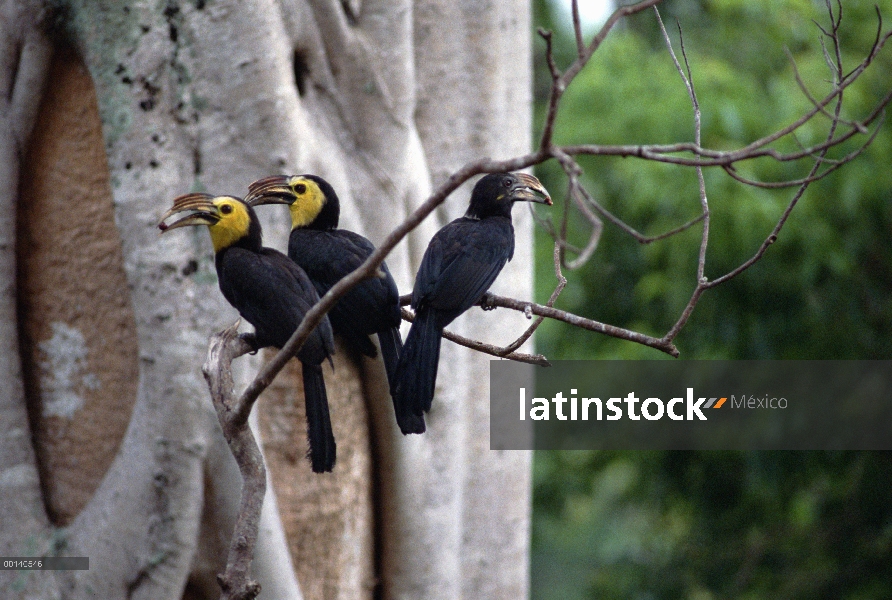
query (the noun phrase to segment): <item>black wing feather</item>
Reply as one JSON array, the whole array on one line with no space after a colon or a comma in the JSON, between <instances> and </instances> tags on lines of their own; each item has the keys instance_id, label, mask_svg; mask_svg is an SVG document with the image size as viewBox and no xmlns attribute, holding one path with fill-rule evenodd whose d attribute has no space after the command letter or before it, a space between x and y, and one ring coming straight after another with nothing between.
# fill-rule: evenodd
<instances>
[{"instance_id":1,"label":"black wing feather","mask_svg":"<svg viewBox=\"0 0 892 600\"><path fill-rule=\"evenodd\" d=\"M280 348L285 344L313 304L318 301L318 294L307 276L289 258L274 250L265 248L259 253L236 247L232 247L218 254L218 272L221 290L226 298L255 329L259 347L274 346ZM310 336L298 354L298 358L318 365L334 351L330 325L325 318Z\"/></svg>"},{"instance_id":2,"label":"black wing feather","mask_svg":"<svg viewBox=\"0 0 892 600\"><path fill-rule=\"evenodd\" d=\"M385 263L381 267L386 276L361 282L342 297L329 313L334 330L363 354L374 357L377 353L368 336L375 333L385 332L400 325L399 294L394 280ZM361 265L375 249L373 244L361 235L345 230L322 231L306 229L297 229L292 232L289 242L289 257L306 271L321 296L338 281Z\"/></svg>"},{"instance_id":3,"label":"black wing feather","mask_svg":"<svg viewBox=\"0 0 892 600\"><path fill-rule=\"evenodd\" d=\"M426 306L438 311L438 326L442 328L477 302L490 287L513 254L514 241L513 228L509 218L492 218L477 220L463 217L452 222L437 233L429 245L417 274L412 303L413 309Z\"/></svg>"}]
</instances>

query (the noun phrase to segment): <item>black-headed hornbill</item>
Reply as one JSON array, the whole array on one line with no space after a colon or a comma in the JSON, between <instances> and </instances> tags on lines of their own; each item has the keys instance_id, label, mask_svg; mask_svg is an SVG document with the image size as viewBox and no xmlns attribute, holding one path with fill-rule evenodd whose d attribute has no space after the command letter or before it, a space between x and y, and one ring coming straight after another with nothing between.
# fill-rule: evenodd
<instances>
[{"instance_id":1,"label":"black-headed hornbill","mask_svg":"<svg viewBox=\"0 0 892 600\"><path fill-rule=\"evenodd\" d=\"M179 196L158 224L163 233L184 226L207 226L215 253L215 264L220 289L226 299L255 329L254 336L243 336L256 349L272 346L278 348L284 346L319 296L306 274L290 259L276 250L263 247L261 226L252 208L240 198L197 193ZM302 366L311 465L314 473L332 471L336 458L336 446L332 429L322 367L322 363L334 353L332 329L327 317L320 322L296 354ZM165 224L165 219L182 212L190 213L169 225Z\"/></svg>"},{"instance_id":2,"label":"black-headed hornbill","mask_svg":"<svg viewBox=\"0 0 892 600\"><path fill-rule=\"evenodd\" d=\"M339 199L333 187L321 177L313 175L281 176L266 177L251 184L245 201L254 206L265 204L288 204L293 228L289 237L288 256L306 272L321 296L341 279L360 266L376 250L371 241L354 232L338 228L340 210ZM374 358L378 352L368 336L377 334L389 384L393 390L395 372L402 347L400 332L401 317L398 288L386 265L382 263L380 270L384 276L363 280L341 297L328 314L334 332L344 338L349 347L363 355ZM397 412L397 423L404 433L421 433L424 429L423 418Z\"/></svg>"},{"instance_id":3,"label":"black-headed hornbill","mask_svg":"<svg viewBox=\"0 0 892 600\"><path fill-rule=\"evenodd\" d=\"M431 240L417 272L411 303L415 316L397 368L396 385L392 389L395 406L423 420L423 413L430 410L434 394L442 332L444 327L479 301L488 290L506 263L514 256L514 231L510 213L515 202L522 201L552 204L547 191L535 177L521 173L496 173L484 176L474 186L468 208L464 216L453 221L438 231Z\"/></svg>"}]
</instances>

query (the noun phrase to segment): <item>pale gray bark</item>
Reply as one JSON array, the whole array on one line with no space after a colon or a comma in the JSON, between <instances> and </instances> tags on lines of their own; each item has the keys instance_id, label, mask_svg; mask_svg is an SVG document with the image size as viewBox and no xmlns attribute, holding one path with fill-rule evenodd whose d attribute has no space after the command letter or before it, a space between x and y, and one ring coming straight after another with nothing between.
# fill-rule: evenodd
<instances>
[{"instance_id":1,"label":"pale gray bark","mask_svg":"<svg viewBox=\"0 0 892 600\"><path fill-rule=\"evenodd\" d=\"M329 179L342 197L342 224L379 241L453 169L482 156L505 158L528 151L530 143L529 11L525 2L369 1L352 3L350 17L336 0L209 0L205 2L96 2L62 1L64 26L90 71L97 91L114 194L115 213L137 328L140 376L134 412L120 452L89 504L66 529L67 554L91 556L91 570L41 578L48 587L36 589L33 576L20 597L178 598L186 584L203 597L215 597L214 576L226 551L241 483L225 446L200 371L209 334L233 322L235 314L216 289L209 243L202 231L159 237L154 225L175 196L193 189L242 195L252 180L278 172L314 172ZM527 587L529 454L488 451L488 359L445 342L436 402L424 437L399 435L378 367L365 364L363 387L371 416L379 495L373 502L381 517L381 580L388 598L524 597ZM28 131L29 107L36 106L48 52L33 11L21 13L20 2L6 1L0 49L4 134L0 139L0 349L3 421L14 425L0 433L1 485L4 501L1 541L5 554L25 554L16 541L51 536L29 439L16 338L14 220L20 146ZM273 512L266 511L254 571L269 598L297 594L282 531ZM453 197L387 260L403 292L411 289L412 276L431 233L466 209L468 187ZM495 289L522 298L530 295L530 215L516 211L517 252ZM499 344L527 325L523 317L473 311L455 324L465 335L484 330ZM267 245L284 248L287 225L277 211L263 213ZM370 593L361 568L343 570L340 596ZM291 62L296 52L308 69L299 95ZM11 80L18 57L30 62ZM199 266L196 275L183 274L190 260Z\"/></svg>"},{"instance_id":2,"label":"pale gray bark","mask_svg":"<svg viewBox=\"0 0 892 600\"><path fill-rule=\"evenodd\" d=\"M414 539L403 548L404 556L396 560L394 592L405 597L526 597L530 454L523 452L494 452L489 450L488 358L444 341L434 408L429 419L429 430L422 439L409 439L404 463L406 482L396 493L404 495L405 512L435 524L426 528L410 523L396 540ZM417 124L435 184L466 162L484 156L502 159L525 153L531 148L530 17L527 4L491 2L459 3L443 0L424 3L416 9L415 24L418 97ZM514 259L503 271L493 290L507 290L518 297L531 297L531 218L522 206L514 214L517 244ZM473 309L450 326L459 333L476 339L483 330L493 343L506 344L528 325L518 314L488 313ZM461 215L466 208L470 185L450 198L439 213L439 226Z\"/></svg>"}]
</instances>

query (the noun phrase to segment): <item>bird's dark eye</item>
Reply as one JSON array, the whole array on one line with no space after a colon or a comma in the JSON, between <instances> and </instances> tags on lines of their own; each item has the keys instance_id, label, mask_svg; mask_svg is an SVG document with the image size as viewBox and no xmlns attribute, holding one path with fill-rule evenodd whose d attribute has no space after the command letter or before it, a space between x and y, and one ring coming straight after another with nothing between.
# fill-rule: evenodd
<instances>
[{"instance_id":1,"label":"bird's dark eye","mask_svg":"<svg viewBox=\"0 0 892 600\"><path fill-rule=\"evenodd\" d=\"M232 213L233 209L232 205L228 204L223 204L220 208L221 213L224 214L228 214Z\"/></svg>"},{"instance_id":2,"label":"bird's dark eye","mask_svg":"<svg viewBox=\"0 0 892 600\"><path fill-rule=\"evenodd\" d=\"M298 184L294 186L294 190L296 194L302 194L306 193L307 189L306 185L304 184Z\"/></svg>"},{"instance_id":3,"label":"bird's dark eye","mask_svg":"<svg viewBox=\"0 0 892 600\"><path fill-rule=\"evenodd\" d=\"M510 188L512 184L512 180L510 178L506 178L502 180L502 185L507 188Z\"/></svg>"}]
</instances>

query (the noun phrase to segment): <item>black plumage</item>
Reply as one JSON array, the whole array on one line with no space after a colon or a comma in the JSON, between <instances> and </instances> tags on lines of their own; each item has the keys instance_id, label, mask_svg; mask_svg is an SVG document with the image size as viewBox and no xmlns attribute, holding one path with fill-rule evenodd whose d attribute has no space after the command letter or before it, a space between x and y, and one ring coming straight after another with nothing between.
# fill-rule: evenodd
<instances>
[{"instance_id":1,"label":"black plumage","mask_svg":"<svg viewBox=\"0 0 892 600\"><path fill-rule=\"evenodd\" d=\"M366 238L354 232L338 228L340 207L338 197L332 186L322 178L314 175L271 176L252 183L246 201L253 205L279 203L288 204L292 220L292 229L289 240L288 256L306 272L321 296L340 280L360 266L375 250L374 245ZM344 338L348 346L360 354L370 357L376 357L378 352L368 336L377 334L389 383L392 391L396 368L402 348L402 341L399 330L401 319L398 288L386 265L382 263L380 270L384 276L363 280L340 298L328 314L334 332ZM411 414L396 413L397 421L403 431L423 432L423 420Z\"/></svg>"},{"instance_id":2,"label":"black plumage","mask_svg":"<svg viewBox=\"0 0 892 600\"><path fill-rule=\"evenodd\" d=\"M209 229L215 251L215 264L220 288L225 298L255 329L254 335L245 337L256 349L270 346L280 348L285 345L308 311L319 299L318 293L306 274L290 259L278 251L262 246L262 230L252 208L240 199L226 196L215 197L205 194L190 194L176 199L172 208L166 213L159 226L164 231L188 225L206 225ZM308 429L309 454L314 472L331 472L336 460L336 446L332 429L322 368L322 363L334 353L331 324L325 317L310 335L297 353L297 358L301 361ZM188 215L168 226L163 223L170 215L190 210Z\"/></svg>"},{"instance_id":3,"label":"black plumage","mask_svg":"<svg viewBox=\"0 0 892 600\"><path fill-rule=\"evenodd\" d=\"M485 176L474 186L468 210L464 216L451 222L434 235L425 253L415 281L411 305L415 312L415 318L406 340L396 373L396 385L392 387L395 405L401 407L397 410L423 419L423 413L430 410L434 394L442 332L445 326L479 301L492 284L506 263L514 256L514 232L511 220L511 210L515 201L528 201L552 204L547 192L535 177L520 173L497 173Z\"/></svg>"}]
</instances>

